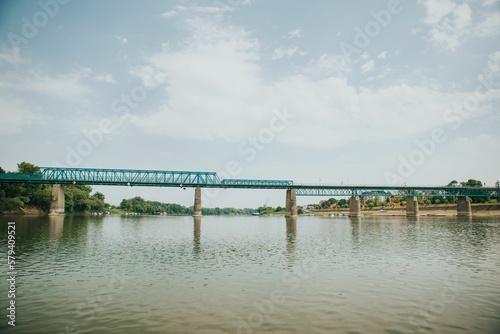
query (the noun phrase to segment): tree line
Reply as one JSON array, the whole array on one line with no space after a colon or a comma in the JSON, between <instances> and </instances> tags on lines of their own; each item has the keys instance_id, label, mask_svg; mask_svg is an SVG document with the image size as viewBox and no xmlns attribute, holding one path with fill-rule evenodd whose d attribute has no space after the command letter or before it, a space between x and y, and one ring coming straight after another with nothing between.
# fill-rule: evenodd
<instances>
[{"instance_id":1,"label":"tree line","mask_svg":"<svg viewBox=\"0 0 500 334\"><path fill-rule=\"evenodd\" d=\"M156 214L179 215L191 215L195 212L193 207L187 207L177 204L146 200L141 197L137 196L130 199L123 199L118 208L126 212L132 212L142 214ZM248 208L243 209L231 208L221 208L218 207L214 208L202 208L202 215L249 215L256 210Z\"/></svg>"}]
</instances>

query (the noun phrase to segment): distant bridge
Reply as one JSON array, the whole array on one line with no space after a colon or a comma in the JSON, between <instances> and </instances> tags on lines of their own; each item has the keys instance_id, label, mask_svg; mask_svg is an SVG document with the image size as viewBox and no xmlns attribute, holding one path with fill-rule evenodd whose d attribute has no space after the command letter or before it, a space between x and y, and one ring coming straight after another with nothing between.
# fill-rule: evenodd
<instances>
[{"instance_id":1,"label":"distant bridge","mask_svg":"<svg viewBox=\"0 0 500 334\"><path fill-rule=\"evenodd\" d=\"M40 167L38 172L32 175L12 173L0 174L0 183L30 183L62 185L69 184L98 185L129 186L184 187L196 188L195 197L195 215L201 214L201 188L278 189L287 189L286 209L290 215L296 214L296 196L351 196L351 210L352 216L359 215L359 197L368 196L403 196L412 198L412 204L407 206L407 212L411 211L409 215L418 215L418 203L415 198L419 196L459 197L459 212L462 203L470 216L470 203L466 197L483 196L499 197L500 187L460 187L438 186L342 185L297 184L290 180L242 179L220 179L216 172L182 171L144 170L120 169L78 168L48 167ZM59 186L53 186L53 212L64 212L64 189Z\"/></svg>"}]
</instances>

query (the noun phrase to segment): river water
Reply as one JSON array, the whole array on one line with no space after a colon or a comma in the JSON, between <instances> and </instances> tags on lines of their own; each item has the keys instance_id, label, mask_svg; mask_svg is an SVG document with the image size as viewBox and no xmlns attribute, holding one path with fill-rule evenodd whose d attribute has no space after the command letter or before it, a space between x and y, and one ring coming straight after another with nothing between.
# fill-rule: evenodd
<instances>
[{"instance_id":1,"label":"river water","mask_svg":"<svg viewBox=\"0 0 500 334\"><path fill-rule=\"evenodd\" d=\"M343 218L300 217L295 221L286 221L284 217L205 217L196 221L191 217L0 217L1 267L2 278L0 285L1 304L0 333L356 333L500 333L500 218L478 218L462 220L440 217L414 219L383 217ZM15 222L16 297L8 299L7 235L8 221ZM10 300L15 300L15 327L8 325L7 308Z\"/></svg>"}]
</instances>

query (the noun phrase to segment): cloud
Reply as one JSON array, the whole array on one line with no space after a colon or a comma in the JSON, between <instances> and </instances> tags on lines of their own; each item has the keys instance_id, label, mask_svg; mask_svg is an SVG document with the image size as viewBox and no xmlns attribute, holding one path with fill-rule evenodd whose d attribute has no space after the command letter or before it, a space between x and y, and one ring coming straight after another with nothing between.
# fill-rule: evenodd
<instances>
[{"instance_id":1,"label":"cloud","mask_svg":"<svg viewBox=\"0 0 500 334\"><path fill-rule=\"evenodd\" d=\"M500 0L483 0L482 6L485 7L493 5L499 2Z\"/></svg>"},{"instance_id":2,"label":"cloud","mask_svg":"<svg viewBox=\"0 0 500 334\"><path fill-rule=\"evenodd\" d=\"M248 131L247 127L258 122L259 118L266 110L257 107L259 99L257 91L260 86L260 69L256 64L258 58L258 43L250 37L248 33L241 29L220 26L205 20L188 20L192 35L185 46L177 51L167 49L149 56L146 65L135 71L151 84L162 84L169 100L155 111L136 118L137 124L149 132L180 138L212 139L220 137L233 139L239 138ZM160 73L161 80L153 80L154 75Z\"/></svg>"},{"instance_id":3,"label":"cloud","mask_svg":"<svg viewBox=\"0 0 500 334\"><path fill-rule=\"evenodd\" d=\"M144 65L134 70L136 75L164 90L165 94L164 102L150 112L133 116L133 123L144 131L172 138L203 140L221 139L236 142L255 135L268 124L273 115L273 109L286 109L295 117L275 139L293 147L334 148L359 143L389 142L393 140L403 140L424 134L444 124L443 113L455 104L459 104L475 92L458 92L448 93L427 82L422 82L418 85L390 84L373 89L363 86L355 86L344 77L352 65L349 60L339 55L324 54L309 62L306 71L275 80L265 79L264 70L259 61L260 46L250 33L242 29L224 25L217 21L199 20L189 20L190 35L176 49L169 47L148 56ZM362 70L366 72L374 69L375 61L367 59ZM160 80L153 80L154 75L159 75Z\"/></svg>"},{"instance_id":4,"label":"cloud","mask_svg":"<svg viewBox=\"0 0 500 334\"><path fill-rule=\"evenodd\" d=\"M273 50L272 59L273 60L278 60L286 56L289 58L293 56L298 50L298 47L287 47L281 46Z\"/></svg>"},{"instance_id":5,"label":"cloud","mask_svg":"<svg viewBox=\"0 0 500 334\"><path fill-rule=\"evenodd\" d=\"M500 33L500 12L495 12L473 11L469 3L465 2L460 4L451 0L418 0L422 4L426 11L426 15L422 21L429 27L428 34L429 39L439 50L454 52L471 36L482 37L493 36ZM483 7L493 5L497 1L487 1L483 3Z\"/></svg>"},{"instance_id":6,"label":"cloud","mask_svg":"<svg viewBox=\"0 0 500 334\"><path fill-rule=\"evenodd\" d=\"M40 70L32 69L23 74L15 74L11 72L6 73L0 81L0 88L3 88L18 92L29 91L66 100L78 100L88 93L89 89L82 81L92 73L91 69L85 68L67 74L54 76L43 73Z\"/></svg>"},{"instance_id":7,"label":"cloud","mask_svg":"<svg viewBox=\"0 0 500 334\"><path fill-rule=\"evenodd\" d=\"M179 12L175 10L172 10L165 12L160 15L168 19L169 18L171 18L179 15Z\"/></svg>"},{"instance_id":8,"label":"cloud","mask_svg":"<svg viewBox=\"0 0 500 334\"><path fill-rule=\"evenodd\" d=\"M496 135L480 134L476 136L454 138L451 142L451 148L450 152L445 153L446 158L443 164L462 166L456 172L460 173L459 177L464 181L471 178L475 178L487 183L490 187L494 185L496 179L484 179L485 175L491 175L490 166L498 166L500 163L500 155L496 154L492 154L492 152L497 152L500 145L500 136ZM470 163L475 161L480 161L488 163ZM496 178L499 178L497 173Z\"/></svg>"},{"instance_id":9,"label":"cloud","mask_svg":"<svg viewBox=\"0 0 500 334\"><path fill-rule=\"evenodd\" d=\"M387 57L388 53L388 52L384 50L384 52L383 50L380 54L379 52L379 55L376 57L380 59L385 59Z\"/></svg>"},{"instance_id":10,"label":"cloud","mask_svg":"<svg viewBox=\"0 0 500 334\"><path fill-rule=\"evenodd\" d=\"M450 0L420 0L426 10L426 16L424 19L424 23L431 25L438 24L443 19L450 14L455 10L457 6L455 2Z\"/></svg>"},{"instance_id":11,"label":"cloud","mask_svg":"<svg viewBox=\"0 0 500 334\"><path fill-rule=\"evenodd\" d=\"M112 74L102 74L94 77L96 80L108 83L116 83L116 81L113 76Z\"/></svg>"},{"instance_id":12,"label":"cloud","mask_svg":"<svg viewBox=\"0 0 500 334\"><path fill-rule=\"evenodd\" d=\"M366 73L372 71L374 69L375 63L372 59L361 66L361 69L362 73Z\"/></svg>"},{"instance_id":13,"label":"cloud","mask_svg":"<svg viewBox=\"0 0 500 334\"><path fill-rule=\"evenodd\" d=\"M24 127L35 123L40 124L44 119L42 116L31 111L29 109L21 99L15 99L5 94L0 94L0 117L2 120L0 123L0 133L5 134L21 133Z\"/></svg>"},{"instance_id":14,"label":"cloud","mask_svg":"<svg viewBox=\"0 0 500 334\"><path fill-rule=\"evenodd\" d=\"M13 48L11 49L3 47L1 48L0 49L0 64L5 63L14 64L19 64L23 61L20 55L20 48Z\"/></svg>"},{"instance_id":15,"label":"cloud","mask_svg":"<svg viewBox=\"0 0 500 334\"><path fill-rule=\"evenodd\" d=\"M485 17L477 26L475 31L477 35L478 36L483 37L494 36L500 33L500 12L495 12L487 15Z\"/></svg>"},{"instance_id":16,"label":"cloud","mask_svg":"<svg viewBox=\"0 0 500 334\"><path fill-rule=\"evenodd\" d=\"M374 90L363 87L356 88L348 84L345 78L328 78L320 80L314 80L302 75L297 75L281 81L275 85L271 95L275 97L282 95L278 100L284 105L289 106L291 112L296 115L297 120L284 135L284 140L293 145L322 148L329 148L342 146L355 142L373 142L379 140L397 140L416 136L443 124L443 113L453 104L463 100L464 96L460 94L448 94L423 86L393 85Z\"/></svg>"},{"instance_id":17,"label":"cloud","mask_svg":"<svg viewBox=\"0 0 500 334\"><path fill-rule=\"evenodd\" d=\"M287 38L289 39L298 38L302 37L302 31L300 29L297 29L293 30L289 32L288 31Z\"/></svg>"},{"instance_id":18,"label":"cloud","mask_svg":"<svg viewBox=\"0 0 500 334\"><path fill-rule=\"evenodd\" d=\"M121 44L126 44L128 43L128 39L124 37L120 36L114 36L116 40L117 39Z\"/></svg>"},{"instance_id":19,"label":"cloud","mask_svg":"<svg viewBox=\"0 0 500 334\"><path fill-rule=\"evenodd\" d=\"M488 63L486 70L487 73L500 73L500 51L498 51L496 52L491 54L487 57L489 58Z\"/></svg>"},{"instance_id":20,"label":"cloud","mask_svg":"<svg viewBox=\"0 0 500 334\"><path fill-rule=\"evenodd\" d=\"M338 76L343 76L351 72L351 62L350 58L342 55L331 55L324 53L319 58L311 60L308 65L309 65L307 71L313 74L329 75Z\"/></svg>"},{"instance_id":21,"label":"cloud","mask_svg":"<svg viewBox=\"0 0 500 334\"><path fill-rule=\"evenodd\" d=\"M471 24L472 20L471 18L472 12L470 6L466 3L459 5L452 1L448 0L441 0L437 1L427 0L423 3L427 14L423 22L430 26L428 34L431 41L439 48L450 51L455 51L464 41L470 34Z\"/></svg>"},{"instance_id":22,"label":"cloud","mask_svg":"<svg viewBox=\"0 0 500 334\"><path fill-rule=\"evenodd\" d=\"M167 19L178 16L183 13L190 14L188 13L195 14L208 14L221 15L227 12L233 11L234 9L233 7L228 5L214 6L202 6L196 5L190 6L176 5L172 10L162 13L161 16L167 18Z\"/></svg>"}]
</instances>

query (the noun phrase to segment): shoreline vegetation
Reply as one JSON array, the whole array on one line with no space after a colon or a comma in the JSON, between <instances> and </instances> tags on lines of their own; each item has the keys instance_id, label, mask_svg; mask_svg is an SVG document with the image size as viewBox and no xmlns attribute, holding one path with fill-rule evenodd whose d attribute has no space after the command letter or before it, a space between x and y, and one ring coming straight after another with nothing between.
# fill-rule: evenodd
<instances>
[{"instance_id":1,"label":"shoreline vegetation","mask_svg":"<svg viewBox=\"0 0 500 334\"><path fill-rule=\"evenodd\" d=\"M74 212L66 215L83 216L103 215L120 216L190 216L193 214L187 213L176 214L156 213L142 213L126 211L119 209L111 209L111 211L105 212ZM449 216L447 217L457 216L456 205L450 204L443 204L439 205L435 205L419 206L419 216ZM360 211L365 216L406 216L406 207L394 207L390 208L384 207L375 207L371 208L365 208ZM493 204L471 204L472 216L485 217L500 217L500 202ZM330 216L347 216L349 213L349 209L344 208L340 209L317 209L305 210L298 216L322 216L326 217ZM247 216L254 215L259 211L251 209L245 209L252 211L238 212L244 209L224 208L219 209L227 212L225 213L212 213L211 211L220 208L205 208L209 212L203 213L203 216L239 216L243 215ZM49 214L37 208L32 208L28 207L17 211L8 211L0 212L0 215L9 216L15 216L19 215L26 216L45 216ZM262 207L267 210L262 213L259 212L259 216L284 216L284 210L278 210L281 208ZM236 210L235 212L229 213L231 210Z\"/></svg>"},{"instance_id":2,"label":"shoreline vegetation","mask_svg":"<svg viewBox=\"0 0 500 334\"><path fill-rule=\"evenodd\" d=\"M457 209L456 204L434 204L429 205L419 205L419 216L457 216ZM500 203L480 203L474 204L471 204L472 216L491 217L500 217ZM365 208L360 211L366 216L406 216L406 207L402 206L398 207L379 207ZM349 214L349 209L343 208L341 209L314 209L305 211L306 215L311 214L318 216L327 216L331 215L340 216Z\"/></svg>"},{"instance_id":3,"label":"shoreline vegetation","mask_svg":"<svg viewBox=\"0 0 500 334\"><path fill-rule=\"evenodd\" d=\"M92 187L84 185L65 185L65 214L70 215L138 215L189 216L194 214L194 206L188 207L178 204L146 200L138 196L130 199L123 199L118 207L105 202L105 195L99 192L92 193ZM34 215L39 216L48 214L50 207L52 192L52 186L47 184L34 184L0 183L0 215ZM406 197L391 197L371 196L361 207L361 214L368 216L406 216ZM439 196L419 197L419 210L420 216L456 216L456 198ZM348 199L344 198L340 199L331 198L322 201L318 204L310 204L303 207L299 206L297 211L299 215L333 216L346 216L349 211ZM243 215L280 216L285 215L285 208L279 206L275 208L266 206L262 206L256 209L250 208L202 208L202 216L222 215L233 216ZM477 196L472 198L472 214L478 216L500 216L500 208L499 199L485 196ZM30 163L20 162L16 172L8 172L34 175L39 172L38 167ZM483 187L483 182L471 179L466 182L459 183L455 180L451 181L447 186L470 186ZM0 166L0 174L6 172Z\"/></svg>"}]
</instances>

